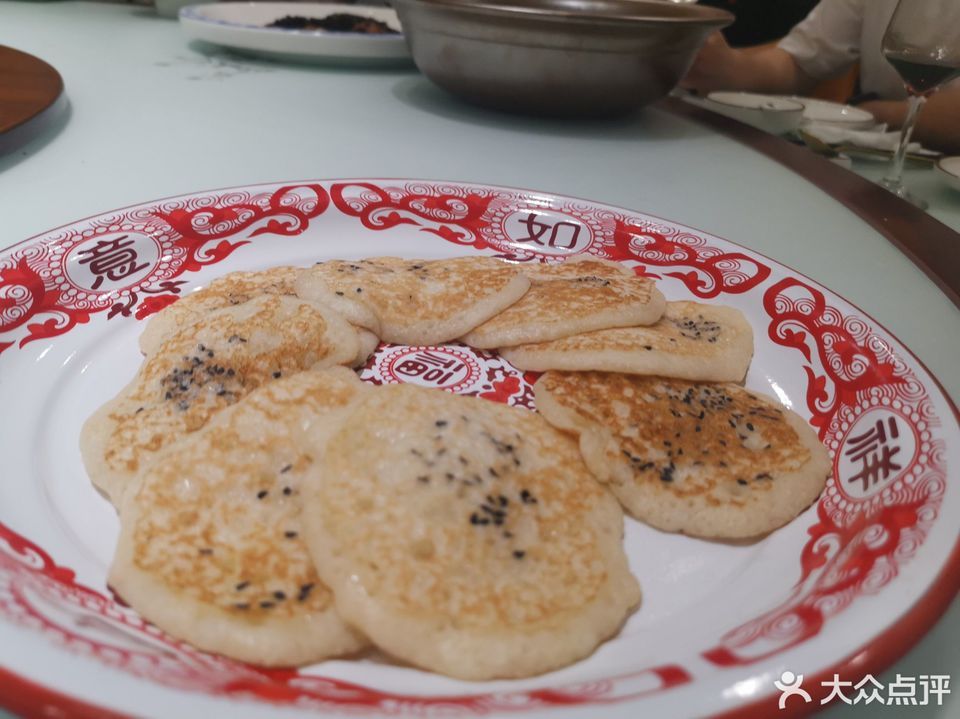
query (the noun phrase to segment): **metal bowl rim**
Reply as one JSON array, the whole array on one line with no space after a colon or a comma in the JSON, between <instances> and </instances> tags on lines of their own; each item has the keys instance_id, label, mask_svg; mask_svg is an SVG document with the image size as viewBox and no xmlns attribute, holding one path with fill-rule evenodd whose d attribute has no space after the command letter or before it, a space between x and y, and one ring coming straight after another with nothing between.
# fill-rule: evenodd
<instances>
[{"instance_id":1,"label":"metal bowl rim","mask_svg":"<svg viewBox=\"0 0 960 719\"><path fill-rule=\"evenodd\" d=\"M690 15L664 16L638 14L638 12L618 12L604 13L566 9L561 7L550 7L549 0L543 1L541 6L526 7L505 2L465 2L461 0L402 0L402 2L461 13L465 16L521 17L525 19L577 21L588 23L613 23L628 22L641 24L690 25L708 25L715 24L719 27L733 23L734 15L722 9L691 3L672 3L661 0L634 0L639 7L666 6Z\"/></svg>"}]
</instances>

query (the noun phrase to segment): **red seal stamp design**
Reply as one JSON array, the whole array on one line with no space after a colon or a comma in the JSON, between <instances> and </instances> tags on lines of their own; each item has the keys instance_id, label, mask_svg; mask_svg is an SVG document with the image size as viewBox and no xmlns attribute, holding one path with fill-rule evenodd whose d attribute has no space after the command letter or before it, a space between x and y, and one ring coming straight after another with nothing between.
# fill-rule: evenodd
<instances>
[{"instance_id":1,"label":"red seal stamp design","mask_svg":"<svg viewBox=\"0 0 960 719\"><path fill-rule=\"evenodd\" d=\"M524 374L495 354L458 344L427 347L398 345L383 345L360 372L361 379L376 385L406 383L445 390L453 393L474 396L510 405L534 409L532 385L537 377L531 373Z\"/></svg>"},{"instance_id":2,"label":"red seal stamp design","mask_svg":"<svg viewBox=\"0 0 960 719\"><path fill-rule=\"evenodd\" d=\"M459 393L471 388L482 376L481 369L476 359L466 352L456 348L447 346L433 347L418 347L398 346L390 349L380 356L375 364L381 383L392 384L407 383Z\"/></svg>"}]
</instances>

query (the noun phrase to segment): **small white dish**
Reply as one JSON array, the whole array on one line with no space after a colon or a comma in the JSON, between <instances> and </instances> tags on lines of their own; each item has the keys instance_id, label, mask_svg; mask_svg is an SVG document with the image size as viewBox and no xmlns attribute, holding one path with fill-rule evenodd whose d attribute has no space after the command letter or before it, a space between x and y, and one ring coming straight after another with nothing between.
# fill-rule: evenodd
<instances>
[{"instance_id":1,"label":"small white dish","mask_svg":"<svg viewBox=\"0 0 960 719\"><path fill-rule=\"evenodd\" d=\"M960 191L960 156L943 157L935 163L935 169L940 179L947 185L955 190Z\"/></svg>"},{"instance_id":2,"label":"small white dish","mask_svg":"<svg viewBox=\"0 0 960 719\"><path fill-rule=\"evenodd\" d=\"M873 114L861 108L820 99L804 97L791 97L787 98L800 103L804 106L802 125L812 124L812 123L833 125L853 130L869 129L875 126L877 122Z\"/></svg>"},{"instance_id":3,"label":"small white dish","mask_svg":"<svg viewBox=\"0 0 960 719\"><path fill-rule=\"evenodd\" d=\"M800 125L804 110L803 103L789 98L744 92L718 91L709 93L704 106L718 113L772 134L785 134L796 130Z\"/></svg>"},{"instance_id":4,"label":"small white dish","mask_svg":"<svg viewBox=\"0 0 960 719\"><path fill-rule=\"evenodd\" d=\"M266 26L285 16L322 18L338 12L363 16L386 23L390 28L400 31L402 27L393 8L321 3L264 2L225 2L194 5L180 9L179 16L181 26L190 37L239 50L286 61L313 61L357 63L410 61L410 55L403 34L378 34L289 29Z\"/></svg>"}]
</instances>

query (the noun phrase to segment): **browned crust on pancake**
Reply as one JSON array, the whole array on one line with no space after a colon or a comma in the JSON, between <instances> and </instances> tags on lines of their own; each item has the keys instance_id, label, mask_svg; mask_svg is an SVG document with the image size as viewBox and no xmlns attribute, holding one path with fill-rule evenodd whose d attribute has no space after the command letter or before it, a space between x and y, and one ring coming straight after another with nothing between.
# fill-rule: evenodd
<instances>
[{"instance_id":1,"label":"browned crust on pancake","mask_svg":"<svg viewBox=\"0 0 960 719\"><path fill-rule=\"evenodd\" d=\"M326 298L359 306L356 312L346 309L345 313L349 318L366 310L378 319L378 328L373 330L386 342L409 344L438 344L454 340L517 301L528 290L529 282L517 266L489 257L465 257L437 260L414 260L392 257L377 257L354 261L331 260L304 271L296 283L298 294L308 298Z\"/></svg>"},{"instance_id":2,"label":"browned crust on pancake","mask_svg":"<svg viewBox=\"0 0 960 719\"><path fill-rule=\"evenodd\" d=\"M664 314L665 299L650 279L636 276L619 265L611 267L611 263L591 258L548 265L523 265L523 271L532 281L530 289L520 300L464 336L462 341L472 346L487 349L548 341L606 328L653 324Z\"/></svg>"},{"instance_id":3,"label":"browned crust on pancake","mask_svg":"<svg viewBox=\"0 0 960 719\"><path fill-rule=\"evenodd\" d=\"M503 348L501 354L516 367L529 371L599 371L666 376L701 381L743 381L753 353L753 336L752 329L743 314L734 308L690 302L667 302L663 317L653 325L607 329L566 337L558 340Z\"/></svg>"},{"instance_id":4,"label":"browned crust on pancake","mask_svg":"<svg viewBox=\"0 0 960 719\"><path fill-rule=\"evenodd\" d=\"M278 294L294 295L294 281L301 268L289 266L281 266L258 271L234 272L212 280L206 287L182 296L173 304L165 308L149 319L140 338L140 346L145 355L157 350L162 342L178 331L203 318L208 312L242 303L261 295Z\"/></svg>"},{"instance_id":5,"label":"browned crust on pancake","mask_svg":"<svg viewBox=\"0 0 960 719\"><path fill-rule=\"evenodd\" d=\"M767 398L733 384L710 384L617 374L548 372L534 385L538 407L553 424L581 435L581 448L589 467L600 480L608 484L633 515L661 529L708 537L739 538L758 536L787 522L819 496L829 470L829 457L811 429L800 418Z\"/></svg>"},{"instance_id":6,"label":"browned crust on pancake","mask_svg":"<svg viewBox=\"0 0 960 719\"><path fill-rule=\"evenodd\" d=\"M319 572L335 591L338 610L386 651L429 669L454 676L476 679L539 673L585 655L618 628L626 612L639 598L622 550L622 516L615 502L590 476L573 441L553 429L537 414L473 398L458 397L428 389L402 385L379 388L367 396L323 453L322 473L306 482L304 524Z\"/></svg>"},{"instance_id":7,"label":"browned crust on pancake","mask_svg":"<svg viewBox=\"0 0 960 719\"><path fill-rule=\"evenodd\" d=\"M238 307L225 308L213 312L167 339L154 354L148 356L134 380L113 400L102 407L86 423L81 434L81 447L88 470L95 484L118 504L125 484L162 448L184 434L198 430L216 413L267 382L320 364L324 366L355 361L359 352L356 332L339 317L295 297L262 296Z\"/></svg>"},{"instance_id":8,"label":"browned crust on pancake","mask_svg":"<svg viewBox=\"0 0 960 719\"><path fill-rule=\"evenodd\" d=\"M364 640L345 626L334 610L332 593L320 580L303 540L300 520L302 476L314 462L300 431L318 416L344 410L368 388L344 367L322 372L305 372L270 383L219 414L206 427L168 447L136 480L121 510L122 531L111 573L111 586L136 609L167 631L200 647L245 661L271 665L292 665L312 662L363 646Z\"/></svg>"}]
</instances>

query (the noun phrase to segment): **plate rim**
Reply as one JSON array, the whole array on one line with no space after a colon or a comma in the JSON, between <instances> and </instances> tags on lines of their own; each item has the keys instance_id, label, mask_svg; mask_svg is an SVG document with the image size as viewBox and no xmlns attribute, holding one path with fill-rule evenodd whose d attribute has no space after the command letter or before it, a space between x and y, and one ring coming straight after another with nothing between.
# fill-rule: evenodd
<instances>
[{"instance_id":1,"label":"plate rim","mask_svg":"<svg viewBox=\"0 0 960 719\"><path fill-rule=\"evenodd\" d=\"M112 213L180 198L259 188L357 182L399 182L478 187L544 195L639 213L665 222L680 224L694 231L709 235L768 260L836 296L892 338L928 376L960 426L960 407L938 378L907 344L869 313L840 293L786 264L759 251L715 233L651 213L565 193L471 180L435 179L401 177L357 176L257 182L184 192L104 210L45 230L0 249L0 256L60 230ZM880 673L906 654L933 628L960 593L960 536L958 536L928 587L895 621L855 650L814 675L810 693L815 701L828 692L819 681L837 674L856 677ZM0 665L0 688L11 692L0 692L0 707L11 711L34 710L38 707L71 711L68 716L86 718L125 719L130 716L102 704L90 702L64 693L51 686L19 674L6 666ZM820 709L821 705L792 704L783 710L776 709L779 695L772 691L728 710L710 715L716 719L765 719L773 714L785 717L799 716Z\"/></svg>"}]
</instances>

